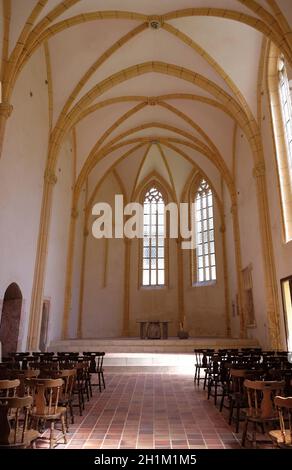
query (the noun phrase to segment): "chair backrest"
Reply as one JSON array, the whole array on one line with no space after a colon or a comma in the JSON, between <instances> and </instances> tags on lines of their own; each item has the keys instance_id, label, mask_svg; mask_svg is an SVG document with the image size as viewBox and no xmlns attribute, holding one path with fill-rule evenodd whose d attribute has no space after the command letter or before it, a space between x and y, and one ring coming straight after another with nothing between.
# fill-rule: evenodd
<instances>
[{"instance_id":1,"label":"chair backrest","mask_svg":"<svg viewBox=\"0 0 292 470\"><path fill-rule=\"evenodd\" d=\"M13 380L0 380L0 394L2 397L15 396L18 388L20 384L20 381L17 379Z\"/></svg>"},{"instance_id":2,"label":"chair backrest","mask_svg":"<svg viewBox=\"0 0 292 470\"><path fill-rule=\"evenodd\" d=\"M0 446L15 447L22 447L25 443L25 434L27 430L29 411L33 402L31 395L26 397L9 397L0 399Z\"/></svg>"},{"instance_id":3,"label":"chair backrest","mask_svg":"<svg viewBox=\"0 0 292 470\"><path fill-rule=\"evenodd\" d=\"M103 366L103 362L105 354L105 352L98 352L96 355L96 372L102 372Z\"/></svg>"},{"instance_id":4,"label":"chair backrest","mask_svg":"<svg viewBox=\"0 0 292 470\"><path fill-rule=\"evenodd\" d=\"M27 383L31 394L33 397L34 406L36 409L36 413L39 415L48 416L46 415L56 414L60 397L62 386L63 388L63 380L59 378L55 379L40 379L37 378L33 379L27 379L26 383Z\"/></svg>"},{"instance_id":5,"label":"chair backrest","mask_svg":"<svg viewBox=\"0 0 292 470\"><path fill-rule=\"evenodd\" d=\"M281 394L285 386L285 381L263 381L245 379L244 384L247 390L248 401L248 405L250 414L265 419L274 417L276 413L274 402L274 397Z\"/></svg>"},{"instance_id":6,"label":"chair backrest","mask_svg":"<svg viewBox=\"0 0 292 470\"><path fill-rule=\"evenodd\" d=\"M280 396L276 396L274 400L275 406L277 407L279 415L280 426L283 442L283 443L287 445L292 446L292 397L285 398ZM287 424L285 424L285 419L286 421Z\"/></svg>"},{"instance_id":7,"label":"chair backrest","mask_svg":"<svg viewBox=\"0 0 292 470\"><path fill-rule=\"evenodd\" d=\"M63 386L60 392L60 398L59 398L62 402L62 400L69 401L72 396L73 389L76 376L76 369L64 369L62 370L56 371L53 376L54 379L59 378L63 380Z\"/></svg>"}]
</instances>

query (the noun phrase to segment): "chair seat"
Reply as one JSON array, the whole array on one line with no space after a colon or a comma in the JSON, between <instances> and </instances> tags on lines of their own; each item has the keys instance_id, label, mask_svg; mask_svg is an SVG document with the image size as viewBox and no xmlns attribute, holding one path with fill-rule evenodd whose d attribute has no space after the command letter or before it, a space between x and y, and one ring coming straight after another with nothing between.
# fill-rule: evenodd
<instances>
[{"instance_id":1,"label":"chair seat","mask_svg":"<svg viewBox=\"0 0 292 470\"><path fill-rule=\"evenodd\" d=\"M241 396L240 392L234 392L230 394L230 399L234 401L235 403L240 405L240 407L247 407L247 402L246 398Z\"/></svg>"},{"instance_id":2,"label":"chair seat","mask_svg":"<svg viewBox=\"0 0 292 470\"><path fill-rule=\"evenodd\" d=\"M243 409L243 411L246 415L250 421L274 421L279 419L277 411L275 411L269 416L268 417L262 416L262 413L256 413L255 410L250 411L249 409Z\"/></svg>"},{"instance_id":3,"label":"chair seat","mask_svg":"<svg viewBox=\"0 0 292 470\"><path fill-rule=\"evenodd\" d=\"M273 430L268 433L274 442L280 445L281 444L285 445L290 446L292 447L292 444L290 432L289 430L285 430L285 440L283 437L282 431L280 430Z\"/></svg>"},{"instance_id":4,"label":"chair seat","mask_svg":"<svg viewBox=\"0 0 292 470\"><path fill-rule=\"evenodd\" d=\"M66 407L62 407L58 406L56 409L56 413L50 413L50 411L49 407L46 407L44 408L44 412L40 414L38 413L37 412L36 408L32 408L34 409L30 412L31 416L36 418L51 419L58 419L62 414L66 413L67 410Z\"/></svg>"},{"instance_id":5,"label":"chair seat","mask_svg":"<svg viewBox=\"0 0 292 470\"><path fill-rule=\"evenodd\" d=\"M16 433L16 444L15 442L14 433L10 434L12 435L8 437L9 444L0 444L0 448L9 448L13 447L17 448L26 447L39 437L39 432L35 430L31 429L26 431L25 430L24 437L22 436L22 432L21 430ZM22 440L23 438L23 442L21 442Z\"/></svg>"}]
</instances>

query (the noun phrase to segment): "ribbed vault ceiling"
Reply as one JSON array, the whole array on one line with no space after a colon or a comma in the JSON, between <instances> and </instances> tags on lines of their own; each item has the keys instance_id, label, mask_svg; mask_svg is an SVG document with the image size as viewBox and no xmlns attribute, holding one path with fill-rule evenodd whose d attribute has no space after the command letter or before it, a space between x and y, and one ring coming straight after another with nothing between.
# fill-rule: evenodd
<instances>
[{"instance_id":1,"label":"ribbed vault ceiling","mask_svg":"<svg viewBox=\"0 0 292 470\"><path fill-rule=\"evenodd\" d=\"M4 98L13 104L13 84L32 54L41 47L46 53L52 114L52 133L49 154L53 168L64 134L74 128L77 151L77 197L87 178L92 192L105 173L111 169L117 171L129 199L138 184L152 172L158 173L175 189L177 199L182 196L183 187L194 168L201 167L219 190L220 177L232 182L232 150L235 124L239 125L248 138L247 123L251 122L254 130L258 124L258 78L260 73L265 42L269 37L282 49L291 65L292 56L291 22L292 10L290 0L162 0L69 0L61 2L57 0L11 0L11 19L9 35L9 52L12 65L6 72L3 81Z\"/></svg>"}]
</instances>

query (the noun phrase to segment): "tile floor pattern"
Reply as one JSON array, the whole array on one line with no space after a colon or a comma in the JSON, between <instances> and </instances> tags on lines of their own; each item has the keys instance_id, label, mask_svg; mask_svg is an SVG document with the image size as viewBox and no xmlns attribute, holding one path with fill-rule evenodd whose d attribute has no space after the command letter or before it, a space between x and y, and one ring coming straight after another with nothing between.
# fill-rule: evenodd
<instances>
[{"instance_id":1,"label":"tile floor pattern","mask_svg":"<svg viewBox=\"0 0 292 470\"><path fill-rule=\"evenodd\" d=\"M228 425L226 411L222 413L214 406L213 400L207 401L206 392L194 385L192 376L167 373L113 373L106 375L106 390L100 393L97 387L93 387L93 397L87 402L82 417L78 415L78 408L74 408L75 416L75 423L69 426L68 441L67 445L59 444L56 448L111 449L154 449L229 449L240 448L240 434L233 433L234 427ZM40 440L40 448L45 445Z\"/></svg>"}]
</instances>

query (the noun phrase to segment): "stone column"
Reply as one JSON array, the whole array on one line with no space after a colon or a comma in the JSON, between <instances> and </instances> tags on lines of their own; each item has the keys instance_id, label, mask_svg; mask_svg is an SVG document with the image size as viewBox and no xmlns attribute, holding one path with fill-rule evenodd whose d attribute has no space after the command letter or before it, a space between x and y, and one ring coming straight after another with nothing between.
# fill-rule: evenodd
<instances>
[{"instance_id":1,"label":"stone column","mask_svg":"<svg viewBox=\"0 0 292 470\"><path fill-rule=\"evenodd\" d=\"M183 256L183 251L181 247L182 239L180 236L176 239L177 245L177 258L178 276L177 280L178 292L178 322L179 324L184 322L185 315L184 304L184 277Z\"/></svg>"},{"instance_id":2,"label":"stone column","mask_svg":"<svg viewBox=\"0 0 292 470\"><path fill-rule=\"evenodd\" d=\"M0 158L1 158L4 140L6 125L7 120L11 115L13 108L13 106L7 102L3 102L1 103L0 104Z\"/></svg>"},{"instance_id":3,"label":"stone column","mask_svg":"<svg viewBox=\"0 0 292 470\"><path fill-rule=\"evenodd\" d=\"M274 254L272 241L269 208L267 193L265 163L260 161L254 166L253 175L256 180L257 197L259 209L260 228L261 232L262 249L265 277L265 284L267 308L267 315L269 334L269 347L273 349L281 349L282 345L280 333L279 310L279 304L277 283L274 259Z\"/></svg>"},{"instance_id":4,"label":"stone column","mask_svg":"<svg viewBox=\"0 0 292 470\"><path fill-rule=\"evenodd\" d=\"M130 284L131 262L131 244L132 240L127 238L123 238L125 247L124 252L124 297L123 320L123 330L122 334L126 337L130 335L130 324L129 326L130 320ZM138 244L140 241L138 239Z\"/></svg>"},{"instance_id":5,"label":"stone column","mask_svg":"<svg viewBox=\"0 0 292 470\"><path fill-rule=\"evenodd\" d=\"M79 303L78 319L77 336L78 339L82 339L83 335L82 325L83 313L83 304L84 294L85 272L86 258L87 244L89 232L89 231L86 226L83 233L82 261L81 264L80 282Z\"/></svg>"},{"instance_id":6,"label":"stone column","mask_svg":"<svg viewBox=\"0 0 292 470\"><path fill-rule=\"evenodd\" d=\"M42 202L37 250L35 265L34 276L31 301L30 318L27 349L32 350L37 350L39 347L39 339L41 323L42 302L43 298L44 280L46 266L48 241L51 216L53 189L57 181L57 178L54 172L49 168L47 168L44 177L44 184Z\"/></svg>"},{"instance_id":7,"label":"stone column","mask_svg":"<svg viewBox=\"0 0 292 470\"><path fill-rule=\"evenodd\" d=\"M229 293L228 272L228 265L227 261L226 244L226 238L225 234L226 232L226 228L224 224L222 224L220 228L220 232L222 233L222 239L223 259L224 281L225 300L226 330L227 337L231 337L230 316L230 297Z\"/></svg>"},{"instance_id":8,"label":"stone column","mask_svg":"<svg viewBox=\"0 0 292 470\"><path fill-rule=\"evenodd\" d=\"M65 288L64 299L63 324L62 329L62 338L66 339L68 335L68 326L70 314L71 307L72 287L72 273L74 258L74 253L76 230L76 222L79 214L76 207L72 207L70 224L69 233L68 247L67 251L66 274Z\"/></svg>"},{"instance_id":9,"label":"stone column","mask_svg":"<svg viewBox=\"0 0 292 470\"><path fill-rule=\"evenodd\" d=\"M242 270L241 248L240 239L240 232L238 216L238 207L236 202L233 202L231 209L233 225L234 242L235 250L236 271L237 275L238 297L239 308L240 320L240 338L247 338L246 324L244 315L243 302L243 293Z\"/></svg>"}]
</instances>

